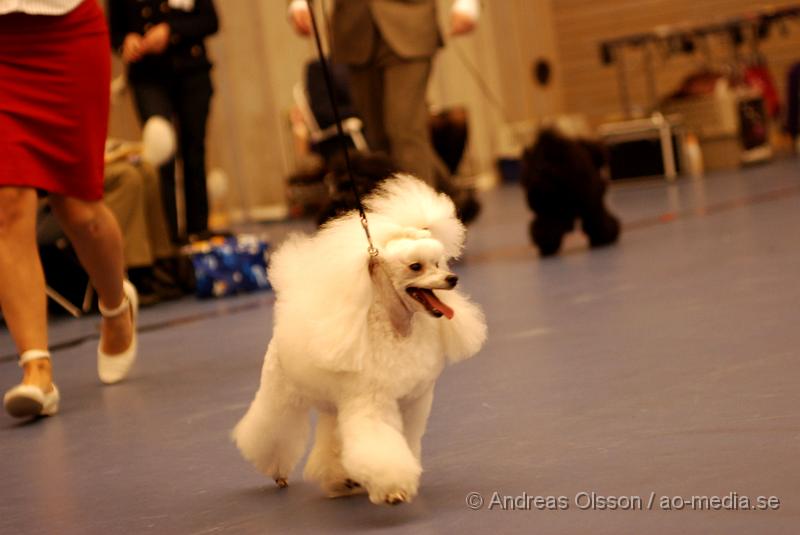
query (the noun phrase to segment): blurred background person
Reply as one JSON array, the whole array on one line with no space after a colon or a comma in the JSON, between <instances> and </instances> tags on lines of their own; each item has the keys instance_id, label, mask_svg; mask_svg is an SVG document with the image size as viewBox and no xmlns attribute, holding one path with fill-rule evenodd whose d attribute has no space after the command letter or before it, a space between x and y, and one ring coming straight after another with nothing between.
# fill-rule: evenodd
<instances>
[{"instance_id":1,"label":"blurred background person","mask_svg":"<svg viewBox=\"0 0 800 535\"><path fill-rule=\"evenodd\" d=\"M436 0L409 2L401 0L385 0L377 3L367 0L336 0L332 19L332 56L334 61L348 65L352 97L365 126L367 140L371 150L387 152L400 168L433 184L437 170L445 166L436 160L430 141L428 109L426 95L434 56L444 41L438 24ZM471 32L476 26L479 14L478 0L455 0L450 17L450 35L455 36ZM309 36L312 30L308 2L304 0L292 0L289 4L289 17L294 28L300 35Z\"/></svg>"},{"instance_id":2,"label":"blurred background person","mask_svg":"<svg viewBox=\"0 0 800 535\"><path fill-rule=\"evenodd\" d=\"M17 350L23 371L22 383L4 393L4 409L15 418L56 414L59 403L59 392L53 382L47 331L45 283L36 243L37 190L49 193L51 205L99 296L100 310L104 317L98 351L98 372L102 381L113 384L125 377L136 356L135 324L137 300L135 288L124 279L123 244L117 221L103 202L103 156L109 109L110 57L107 51L108 32L104 16L96 0L0 0L0 305Z\"/></svg>"},{"instance_id":3,"label":"blurred background person","mask_svg":"<svg viewBox=\"0 0 800 535\"><path fill-rule=\"evenodd\" d=\"M186 222L185 231L187 235L205 234L208 229L208 205L205 162L206 156L206 127L213 90L210 75L211 64L207 56L204 39L218 30L218 17L212 0L108 0L112 47L127 65L127 76L132 89L137 110L142 124L155 114L175 120L179 141L179 158L182 162ZM165 210L172 240L177 243L184 239L179 231L174 164L170 162L161 167L161 187Z\"/></svg>"},{"instance_id":4,"label":"blurred background person","mask_svg":"<svg viewBox=\"0 0 800 535\"><path fill-rule=\"evenodd\" d=\"M145 144L109 139L106 144L104 180L105 200L120 225L124 239L124 254L128 277L137 289L141 306L146 306L181 297L184 293L172 275L178 252L169 238L159 186L160 180L155 166L172 157L171 150L158 159L148 158L147 141L147 126L145 126ZM165 122L163 118L156 117L150 122L158 120Z\"/></svg>"}]
</instances>

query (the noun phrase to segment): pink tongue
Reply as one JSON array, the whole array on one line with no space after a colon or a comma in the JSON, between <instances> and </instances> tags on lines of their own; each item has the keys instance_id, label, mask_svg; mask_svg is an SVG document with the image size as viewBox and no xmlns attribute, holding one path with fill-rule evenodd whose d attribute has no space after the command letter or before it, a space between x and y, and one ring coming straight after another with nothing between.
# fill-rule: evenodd
<instances>
[{"instance_id":1,"label":"pink tongue","mask_svg":"<svg viewBox=\"0 0 800 535\"><path fill-rule=\"evenodd\" d=\"M448 319L452 319L454 315L454 310L439 300L432 291L427 290L419 291L419 295L423 298L430 308L443 314Z\"/></svg>"}]
</instances>

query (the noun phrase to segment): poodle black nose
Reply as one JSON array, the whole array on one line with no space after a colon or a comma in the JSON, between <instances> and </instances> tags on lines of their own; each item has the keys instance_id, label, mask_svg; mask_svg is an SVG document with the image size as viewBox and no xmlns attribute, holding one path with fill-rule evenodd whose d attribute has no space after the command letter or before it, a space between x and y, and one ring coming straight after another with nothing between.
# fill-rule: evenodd
<instances>
[{"instance_id":1,"label":"poodle black nose","mask_svg":"<svg viewBox=\"0 0 800 535\"><path fill-rule=\"evenodd\" d=\"M455 287L459 279L457 275L451 275L445 278L446 282L450 285L451 288Z\"/></svg>"}]
</instances>

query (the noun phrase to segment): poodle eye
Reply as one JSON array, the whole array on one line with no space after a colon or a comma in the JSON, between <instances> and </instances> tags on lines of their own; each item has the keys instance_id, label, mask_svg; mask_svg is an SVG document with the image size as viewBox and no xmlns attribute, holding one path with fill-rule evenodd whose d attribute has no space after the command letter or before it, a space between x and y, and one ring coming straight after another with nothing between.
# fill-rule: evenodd
<instances>
[{"instance_id":1,"label":"poodle eye","mask_svg":"<svg viewBox=\"0 0 800 535\"><path fill-rule=\"evenodd\" d=\"M421 263L416 262L409 265L409 269L410 269L413 271L419 271L423 268L422 267Z\"/></svg>"}]
</instances>

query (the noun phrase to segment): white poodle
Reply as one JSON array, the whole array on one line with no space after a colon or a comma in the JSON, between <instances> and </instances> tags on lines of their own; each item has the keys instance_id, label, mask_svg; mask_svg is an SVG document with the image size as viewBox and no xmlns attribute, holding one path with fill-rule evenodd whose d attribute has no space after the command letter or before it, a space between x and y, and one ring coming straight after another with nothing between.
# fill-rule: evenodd
<instances>
[{"instance_id":1,"label":"white poodle","mask_svg":"<svg viewBox=\"0 0 800 535\"><path fill-rule=\"evenodd\" d=\"M465 233L450 199L409 175L390 178L365 201L369 218L369 227L379 255L371 259L357 212L352 212L327 224L313 237L294 235L271 257L270 278L276 293L274 334L265 356L260 387L249 409L233 431L233 439L245 457L282 487L304 452L309 431L309 411L313 406L318 412L315 441L304 472L304 478L317 481L331 498L366 491L372 502L392 504L411 501L417 493L421 469L420 461L421 443L432 402L435 381L447 362L455 362L474 355L486 339L486 327L482 311L454 288L459 278L448 270L448 260L460 254Z\"/></svg>"}]
</instances>

